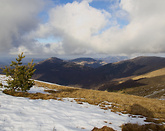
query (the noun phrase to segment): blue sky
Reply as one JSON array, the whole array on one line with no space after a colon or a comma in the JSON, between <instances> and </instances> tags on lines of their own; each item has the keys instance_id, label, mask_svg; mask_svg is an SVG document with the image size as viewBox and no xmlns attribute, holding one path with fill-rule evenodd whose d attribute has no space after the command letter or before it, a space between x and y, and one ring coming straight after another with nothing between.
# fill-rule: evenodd
<instances>
[{"instance_id":1,"label":"blue sky","mask_svg":"<svg viewBox=\"0 0 165 131\"><path fill-rule=\"evenodd\" d=\"M23 52L27 55L43 57L41 56L80 56L118 55L126 55L130 56L135 55L144 55L151 54L156 55L165 53L165 43L164 45L165 37L164 38L165 30L165 7L164 9L165 0L114 0L42 0L1 0L0 7L1 7L0 16L0 54L9 55L17 54Z\"/></svg>"}]
</instances>

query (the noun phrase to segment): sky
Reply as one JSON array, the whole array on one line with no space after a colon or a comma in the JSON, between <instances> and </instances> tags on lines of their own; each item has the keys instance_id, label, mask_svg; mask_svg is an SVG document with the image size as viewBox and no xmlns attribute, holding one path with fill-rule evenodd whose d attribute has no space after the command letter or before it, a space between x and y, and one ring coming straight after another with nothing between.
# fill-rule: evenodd
<instances>
[{"instance_id":1,"label":"sky","mask_svg":"<svg viewBox=\"0 0 165 131\"><path fill-rule=\"evenodd\" d=\"M144 55L151 54L156 55L165 53L165 7L164 9L165 0L94 0L1 0L0 5L0 54L1 56L12 55L16 55L22 52L26 55L42 57L47 56L78 56L121 55L125 55L129 56L134 55Z\"/></svg>"}]
</instances>

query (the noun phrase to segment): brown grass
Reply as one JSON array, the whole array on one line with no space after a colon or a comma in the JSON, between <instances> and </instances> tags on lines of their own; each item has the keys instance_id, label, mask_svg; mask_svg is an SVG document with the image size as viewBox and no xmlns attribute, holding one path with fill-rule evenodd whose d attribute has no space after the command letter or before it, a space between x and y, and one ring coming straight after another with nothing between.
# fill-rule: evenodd
<instances>
[{"instance_id":1,"label":"brown grass","mask_svg":"<svg viewBox=\"0 0 165 131\"><path fill-rule=\"evenodd\" d=\"M92 130L93 131L116 131L114 129L106 126L104 126L101 128L94 127Z\"/></svg>"},{"instance_id":2,"label":"brown grass","mask_svg":"<svg viewBox=\"0 0 165 131\"><path fill-rule=\"evenodd\" d=\"M3 93L14 96L21 97L27 97L31 99L42 99L46 100L49 99L53 99L57 100L57 98L49 94L35 93L21 92L14 92L10 90L4 90Z\"/></svg>"},{"instance_id":3,"label":"brown grass","mask_svg":"<svg viewBox=\"0 0 165 131\"><path fill-rule=\"evenodd\" d=\"M143 78L149 78L159 76L165 75L165 68L161 68L163 69L159 69L145 74L137 76L132 78L133 80L137 80Z\"/></svg>"},{"instance_id":4,"label":"brown grass","mask_svg":"<svg viewBox=\"0 0 165 131\"><path fill-rule=\"evenodd\" d=\"M149 124L142 125L127 123L129 124L122 125L122 131L164 131L165 129L165 127L163 125Z\"/></svg>"},{"instance_id":5,"label":"brown grass","mask_svg":"<svg viewBox=\"0 0 165 131\"><path fill-rule=\"evenodd\" d=\"M127 123L127 124L122 125L121 128L122 126L122 131L165 131L165 127L163 125L153 124L138 125L138 124ZM94 127L92 131L116 131L114 129L106 126L104 126L101 128Z\"/></svg>"},{"instance_id":6,"label":"brown grass","mask_svg":"<svg viewBox=\"0 0 165 131\"><path fill-rule=\"evenodd\" d=\"M165 98L165 75L161 76L158 76L149 78L141 79L137 80L136 82L143 85L139 86L135 86L131 88L124 89L121 91L118 92L123 93L129 94L141 96L151 98L156 98L158 99Z\"/></svg>"},{"instance_id":7,"label":"brown grass","mask_svg":"<svg viewBox=\"0 0 165 131\"><path fill-rule=\"evenodd\" d=\"M92 90L76 88L69 87L63 86L59 86L40 82L36 82L36 86L42 87L46 87L50 90L45 90L45 91L51 93L49 94L45 94L37 93L33 94L25 92L26 93L16 92L13 93L9 91L4 91L4 93L16 96L28 97L32 99L53 99L58 100L56 99L62 100L62 98L67 98L67 97L71 98L75 98L75 101L80 104L83 104L83 102L86 102L93 105L99 105L100 107L101 108L106 110L111 109L111 111L118 112L127 113L135 115L141 115L147 117L149 121L151 121L155 122L155 123L164 121L165 123L165 102L160 100L145 98L137 96L123 94L111 92ZM158 118L159 120L158 121L153 119L154 118ZM51 90L50 89L55 89L58 91Z\"/></svg>"},{"instance_id":8,"label":"brown grass","mask_svg":"<svg viewBox=\"0 0 165 131\"><path fill-rule=\"evenodd\" d=\"M0 82L0 89L3 85L2 82L1 84Z\"/></svg>"}]
</instances>

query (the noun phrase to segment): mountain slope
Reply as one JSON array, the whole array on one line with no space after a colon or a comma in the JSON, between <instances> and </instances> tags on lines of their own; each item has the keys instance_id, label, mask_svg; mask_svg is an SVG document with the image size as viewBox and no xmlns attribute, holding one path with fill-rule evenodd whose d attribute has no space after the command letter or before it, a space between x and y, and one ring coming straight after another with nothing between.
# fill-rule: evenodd
<instances>
[{"instance_id":1,"label":"mountain slope","mask_svg":"<svg viewBox=\"0 0 165 131\"><path fill-rule=\"evenodd\" d=\"M72 85L81 84L81 78L85 77L85 75L89 70L90 72L91 68L79 65L76 64L72 62L68 62L60 59L58 58L53 57L51 58L50 58L37 64L35 67L36 70L34 75L33 78L34 79L42 80L59 84L64 85Z\"/></svg>"},{"instance_id":2,"label":"mountain slope","mask_svg":"<svg viewBox=\"0 0 165 131\"><path fill-rule=\"evenodd\" d=\"M134 76L122 78L111 80L113 81L106 82L99 87L98 89L101 90L113 91L122 90L118 92L129 94L141 96L149 98L155 98L163 100L165 100L165 68L160 69L156 70L145 74L137 76Z\"/></svg>"},{"instance_id":3,"label":"mountain slope","mask_svg":"<svg viewBox=\"0 0 165 131\"><path fill-rule=\"evenodd\" d=\"M116 88L122 87L122 92L128 94L134 95L141 96L149 98L155 98L163 100L165 100L165 75L159 75L161 76L156 75L158 76L150 77L143 78L136 80L132 80L126 81L120 84L116 85L115 89ZM131 88L128 88L128 84L131 85L132 82L132 84Z\"/></svg>"},{"instance_id":4,"label":"mountain slope","mask_svg":"<svg viewBox=\"0 0 165 131\"><path fill-rule=\"evenodd\" d=\"M129 76L134 75L138 75L153 71L161 68L165 67L165 58L159 57L139 57L132 59L123 61L110 64L108 64L97 69L98 72L101 72L107 74L112 74L117 77Z\"/></svg>"},{"instance_id":5,"label":"mountain slope","mask_svg":"<svg viewBox=\"0 0 165 131\"><path fill-rule=\"evenodd\" d=\"M139 57L132 59L128 60L120 61L122 62L111 63L100 67L96 69L95 70L93 73L93 81L92 79L91 83L96 83L94 87L94 89L97 89L106 90L106 88L110 89L111 84L112 84L115 82L112 80L117 79L122 79L124 78L129 79L132 77L144 74L161 68L165 67L165 58L159 57ZM104 86L105 85L106 83L106 86ZM103 89L103 85L104 87ZM91 88L93 88L92 86Z\"/></svg>"},{"instance_id":6,"label":"mountain slope","mask_svg":"<svg viewBox=\"0 0 165 131\"><path fill-rule=\"evenodd\" d=\"M103 66L94 69L86 66L79 65L73 62L64 61L60 59L56 58L51 58L39 63L34 67L37 69L33 78L37 79L51 82L64 85L68 85L79 86L79 87L97 89L104 90L112 88L110 86L114 83L114 79L120 79L127 78L126 80L131 78L137 76L165 67L165 58L159 57L138 57L133 59L132 59L114 63L107 64Z\"/></svg>"},{"instance_id":7,"label":"mountain slope","mask_svg":"<svg viewBox=\"0 0 165 131\"><path fill-rule=\"evenodd\" d=\"M159 70L152 71L148 73L134 77L131 79L136 80L144 78L152 78L153 77L165 75L165 68L161 68L163 69L157 69Z\"/></svg>"}]
</instances>

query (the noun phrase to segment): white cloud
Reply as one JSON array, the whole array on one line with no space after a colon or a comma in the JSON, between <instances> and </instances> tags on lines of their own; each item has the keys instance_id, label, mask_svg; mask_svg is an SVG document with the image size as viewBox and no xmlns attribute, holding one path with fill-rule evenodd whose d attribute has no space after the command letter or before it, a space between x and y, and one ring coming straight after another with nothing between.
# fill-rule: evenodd
<instances>
[{"instance_id":1,"label":"white cloud","mask_svg":"<svg viewBox=\"0 0 165 131\"><path fill-rule=\"evenodd\" d=\"M107 25L109 21L108 20L111 16L109 13L104 10L98 10L90 6L89 5L88 1L77 2L75 1L76 2L66 4L62 6L58 6L50 10L49 14L50 18L49 22L43 25L40 25L39 31L33 32L33 36L35 32L35 36L41 37L48 36L54 34L54 36L62 37L63 41L62 40L63 44L62 45L65 52L70 54L75 54L79 53L81 54L89 52L93 47L89 47L91 46L90 40L91 42L91 37L96 34Z\"/></svg>"},{"instance_id":2,"label":"white cloud","mask_svg":"<svg viewBox=\"0 0 165 131\"><path fill-rule=\"evenodd\" d=\"M135 1L129 0L122 0L121 3L121 7L127 11L130 15L130 20L131 18L130 24L125 28L123 33L125 36L123 39L123 44L127 47L128 47L127 51L131 53L133 52L148 53L154 53L165 52L165 43L164 45L165 37L162 35L165 34L165 30L164 26L165 20L165 9L163 5L165 4L165 1L163 0L156 0L158 1L152 0L144 0L146 1L140 0L139 1L133 0Z\"/></svg>"},{"instance_id":3,"label":"white cloud","mask_svg":"<svg viewBox=\"0 0 165 131\"><path fill-rule=\"evenodd\" d=\"M75 2L67 4L64 6L59 6L51 10L50 14L51 18L50 19L50 23L55 29L59 30L65 34L66 35L68 35L81 41L87 41L83 39L91 39L89 38L93 35L92 34L96 33L106 25L108 21L106 18L106 17L110 17L110 14L107 12L103 10L103 11L98 10L89 6L88 2L84 1L80 3L76 2Z\"/></svg>"},{"instance_id":4,"label":"white cloud","mask_svg":"<svg viewBox=\"0 0 165 131\"><path fill-rule=\"evenodd\" d=\"M41 33L43 31L42 26L44 26L44 30L50 33L50 32L63 38L62 45L63 49L66 54L76 54L95 53L108 53L106 54L117 53L115 54L122 53L128 54L137 53L157 53L165 51L165 43L164 45L165 38L163 35L165 32L164 26L165 20L165 10L164 6L165 0L159 0L158 1L152 0L146 0L145 2L141 0L138 1L134 0L122 0L119 5L119 1L114 4L112 9L117 11L110 19L111 14L103 10L99 10L91 7L87 1L84 1L80 3L76 2L70 3L63 6L59 6L51 10L49 14L50 18L50 22L45 25L42 25L39 32ZM121 29L119 23L113 24L114 20L118 17L119 18L127 17L130 21L128 25L122 28ZM105 29L107 24L111 25L110 29Z\"/></svg>"},{"instance_id":5,"label":"white cloud","mask_svg":"<svg viewBox=\"0 0 165 131\"><path fill-rule=\"evenodd\" d=\"M23 38L28 32L36 28L38 24L39 20L37 17L38 13L40 12L44 5L44 4L43 0L1 0L0 5L0 46L1 44L0 52L7 52L13 47L18 47L22 44L24 44L28 42L28 41Z\"/></svg>"},{"instance_id":6,"label":"white cloud","mask_svg":"<svg viewBox=\"0 0 165 131\"><path fill-rule=\"evenodd\" d=\"M126 0L116 1L116 3L110 6L111 10L111 14L106 11L94 8L89 5L90 0L84 0L80 2L75 2L64 5L59 5L53 8L48 12L49 18L47 23L39 23L39 22L36 16L41 10L44 4L42 0L14 0L14 2L9 0L2 0L0 4L1 9L0 16L1 20L0 33L0 43L2 47L0 50L1 51L13 48L11 52L15 50L15 52L23 49L28 52L28 51L32 54L40 54L40 52L47 54L86 54L95 53L118 54L150 53L165 53L165 43L164 45L165 37L164 38L165 30L165 7L164 9L165 1L163 0ZM43 44L34 40L37 38L41 38L43 39L51 36L58 37L62 41L58 42L48 43ZM118 21L118 19L126 19L129 21L128 25L121 28L121 22ZM28 42L33 44L33 46L26 45Z\"/></svg>"},{"instance_id":7,"label":"white cloud","mask_svg":"<svg viewBox=\"0 0 165 131\"><path fill-rule=\"evenodd\" d=\"M89 42L89 46L90 48L98 53L105 53L109 54L114 53L118 54L119 53L131 54L138 53L165 53L165 43L164 45L165 37L164 38L165 30L165 10L164 6L165 2L164 0L153 1L155 0L146 0L145 2L141 0L138 1L134 0L122 0L120 6L121 10L123 10L127 12L130 16L129 17L130 23L126 26L124 28L120 28L119 25L110 28L106 30L100 34L95 36L91 36Z\"/></svg>"}]
</instances>

